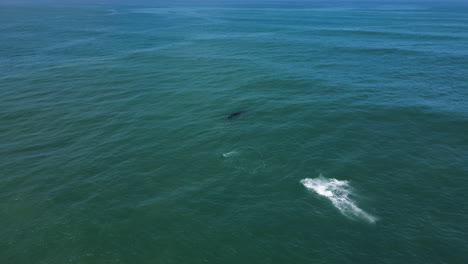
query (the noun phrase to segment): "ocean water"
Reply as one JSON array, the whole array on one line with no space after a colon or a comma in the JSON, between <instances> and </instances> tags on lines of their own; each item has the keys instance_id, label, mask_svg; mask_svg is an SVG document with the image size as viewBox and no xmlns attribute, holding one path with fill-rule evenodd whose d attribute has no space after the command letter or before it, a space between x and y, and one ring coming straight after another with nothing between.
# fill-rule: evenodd
<instances>
[{"instance_id":1,"label":"ocean water","mask_svg":"<svg viewBox=\"0 0 468 264\"><path fill-rule=\"evenodd\" d=\"M0 264L126 263L434 263L468 263L468 5L463 3L321 2L243 2L25 1L0 2ZM226 117L242 112L230 120Z\"/></svg>"}]
</instances>

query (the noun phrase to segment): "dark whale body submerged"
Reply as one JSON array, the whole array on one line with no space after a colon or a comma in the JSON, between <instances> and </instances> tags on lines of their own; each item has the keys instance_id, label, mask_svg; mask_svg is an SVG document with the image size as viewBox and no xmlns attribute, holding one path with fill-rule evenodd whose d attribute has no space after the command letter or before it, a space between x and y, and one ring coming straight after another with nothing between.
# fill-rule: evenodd
<instances>
[{"instance_id":1,"label":"dark whale body submerged","mask_svg":"<svg viewBox=\"0 0 468 264\"><path fill-rule=\"evenodd\" d=\"M236 112L231 114L226 118L230 120L238 118L241 114L245 113L247 111L238 111L240 112Z\"/></svg>"}]
</instances>

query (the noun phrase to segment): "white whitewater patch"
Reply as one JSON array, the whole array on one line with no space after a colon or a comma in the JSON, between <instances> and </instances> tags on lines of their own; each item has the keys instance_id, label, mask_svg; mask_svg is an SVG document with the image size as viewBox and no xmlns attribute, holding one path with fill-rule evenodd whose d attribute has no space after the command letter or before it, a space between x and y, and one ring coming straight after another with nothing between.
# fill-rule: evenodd
<instances>
[{"instance_id":1,"label":"white whitewater patch","mask_svg":"<svg viewBox=\"0 0 468 264\"><path fill-rule=\"evenodd\" d=\"M351 193L351 189L348 181L342 181L334 179L328 179L321 176L314 179L308 178L301 180L301 183L308 189L316 193L329 199L338 210L344 215L349 218L360 218L365 220L371 223L375 223L377 220L377 218L367 213L358 207L353 200L349 197Z\"/></svg>"},{"instance_id":2,"label":"white whitewater patch","mask_svg":"<svg viewBox=\"0 0 468 264\"><path fill-rule=\"evenodd\" d=\"M226 153L221 154L224 156L222 157L226 157L226 158L238 155L239 153L240 152L234 150Z\"/></svg>"}]
</instances>

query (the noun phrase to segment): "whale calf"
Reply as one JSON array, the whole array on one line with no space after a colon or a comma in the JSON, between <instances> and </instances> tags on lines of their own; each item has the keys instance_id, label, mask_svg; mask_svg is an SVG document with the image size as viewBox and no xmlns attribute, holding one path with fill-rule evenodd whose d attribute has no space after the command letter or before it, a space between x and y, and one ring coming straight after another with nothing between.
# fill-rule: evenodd
<instances>
[{"instance_id":1,"label":"whale calf","mask_svg":"<svg viewBox=\"0 0 468 264\"><path fill-rule=\"evenodd\" d=\"M229 119L234 119L238 118L241 114L245 113L247 111L238 111L240 112L236 112L231 114L226 118Z\"/></svg>"}]
</instances>

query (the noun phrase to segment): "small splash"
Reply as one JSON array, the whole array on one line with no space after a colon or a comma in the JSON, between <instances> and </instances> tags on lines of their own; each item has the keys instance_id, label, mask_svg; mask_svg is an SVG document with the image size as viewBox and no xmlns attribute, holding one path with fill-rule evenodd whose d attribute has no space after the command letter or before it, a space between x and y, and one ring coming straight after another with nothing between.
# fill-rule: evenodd
<instances>
[{"instance_id":1,"label":"small splash","mask_svg":"<svg viewBox=\"0 0 468 264\"><path fill-rule=\"evenodd\" d=\"M221 156L224 165L233 169L237 171L241 171L245 174L252 175L256 174L266 168L266 164L263 156L261 151L253 147L249 147L243 146L244 147L236 148L226 153L222 153Z\"/></svg>"},{"instance_id":2,"label":"small splash","mask_svg":"<svg viewBox=\"0 0 468 264\"><path fill-rule=\"evenodd\" d=\"M239 153L240 152L234 150L226 153L221 154L224 156L222 157L226 157L226 158L238 155Z\"/></svg>"},{"instance_id":3,"label":"small splash","mask_svg":"<svg viewBox=\"0 0 468 264\"><path fill-rule=\"evenodd\" d=\"M351 193L351 189L348 181L342 181L334 179L328 179L320 176L314 179L308 178L301 180L301 183L308 189L316 193L329 199L336 208L344 215L349 218L361 218L371 223L374 223L378 220L373 216L367 213L358 207L353 200L348 197Z\"/></svg>"}]
</instances>

